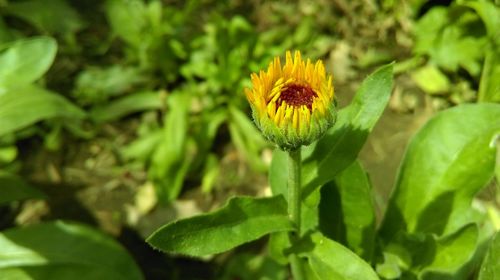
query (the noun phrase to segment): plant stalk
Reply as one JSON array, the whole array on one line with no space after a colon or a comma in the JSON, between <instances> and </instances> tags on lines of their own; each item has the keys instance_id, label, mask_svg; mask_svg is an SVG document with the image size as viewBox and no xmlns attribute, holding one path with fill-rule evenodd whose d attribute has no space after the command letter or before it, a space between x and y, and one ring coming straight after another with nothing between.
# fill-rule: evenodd
<instances>
[{"instance_id":1,"label":"plant stalk","mask_svg":"<svg viewBox=\"0 0 500 280\"><path fill-rule=\"evenodd\" d=\"M296 231L290 233L290 241L292 245L297 242L300 236L301 226L301 151L300 147L296 149L288 151L288 213L291 220L295 224ZM305 278L302 264L299 256L295 254L291 254L289 258L293 277L294 280L304 280Z\"/></svg>"}]
</instances>

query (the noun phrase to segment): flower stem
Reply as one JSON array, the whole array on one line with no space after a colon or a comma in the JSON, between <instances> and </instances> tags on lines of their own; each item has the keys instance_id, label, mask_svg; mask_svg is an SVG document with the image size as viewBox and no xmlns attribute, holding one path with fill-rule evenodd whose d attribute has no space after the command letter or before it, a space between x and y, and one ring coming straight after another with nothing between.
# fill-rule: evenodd
<instances>
[{"instance_id":1,"label":"flower stem","mask_svg":"<svg viewBox=\"0 0 500 280\"><path fill-rule=\"evenodd\" d=\"M290 233L290 240L293 245L300 238L301 222L301 151L300 147L296 149L288 151L288 214L295 226L296 231ZM304 280L304 274L303 267L299 256L294 253L289 256L293 278L295 280Z\"/></svg>"}]
</instances>

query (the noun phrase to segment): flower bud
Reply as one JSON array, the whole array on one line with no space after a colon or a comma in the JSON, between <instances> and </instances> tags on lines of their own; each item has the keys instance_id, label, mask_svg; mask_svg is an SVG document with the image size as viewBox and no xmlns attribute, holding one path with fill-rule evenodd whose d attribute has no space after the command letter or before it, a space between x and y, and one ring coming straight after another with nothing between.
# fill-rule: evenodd
<instances>
[{"instance_id":1,"label":"flower bud","mask_svg":"<svg viewBox=\"0 0 500 280\"><path fill-rule=\"evenodd\" d=\"M326 74L323 62L319 60L313 64L309 59L304 62L299 51L295 52L293 60L290 51L287 51L285 64L282 68L279 57L274 58L265 72L261 70L259 74L253 73L251 76L252 88L246 88L245 93L252 109L254 121L266 138L275 143L284 150L291 150L296 149L303 145L307 145L320 138L335 121L336 114L334 102L334 89L332 83L332 76Z\"/></svg>"}]
</instances>

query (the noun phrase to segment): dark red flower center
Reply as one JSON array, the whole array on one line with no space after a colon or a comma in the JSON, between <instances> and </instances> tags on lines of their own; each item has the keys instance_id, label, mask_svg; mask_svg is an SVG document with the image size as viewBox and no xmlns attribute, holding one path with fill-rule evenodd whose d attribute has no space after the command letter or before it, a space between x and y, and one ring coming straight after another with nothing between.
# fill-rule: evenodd
<instances>
[{"instance_id":1,"label":"dark red flower center","mask_svg":"<svg viewBox=\"0 0 500 280\"><path fill-rule=\"evenodd\" d=\"M276 103L277 107L278 107L284 102L289 105L298 107L306 105L309 110L312 111L312 106L314 98L318 96L311 87L306 85L291 84L286 86L285 86L280 95Z\"/></svg>"}]
</instances>

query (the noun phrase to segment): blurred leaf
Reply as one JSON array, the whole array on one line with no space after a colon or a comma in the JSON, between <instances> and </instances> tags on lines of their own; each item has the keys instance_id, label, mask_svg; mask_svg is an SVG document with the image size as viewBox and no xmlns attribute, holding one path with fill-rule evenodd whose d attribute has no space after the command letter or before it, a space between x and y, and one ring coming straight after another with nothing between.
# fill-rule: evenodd
<instances>
[{"instance_id":1,"label":"blurred leaf","mask_svg":"<svg viewBox=\"0 0 500 280\"><path fill-rule=\"evenodd\" d=\"M119 65L115 65L107 68L96 68L94 67L81 71L76 78L76 85L73 90L73 94L81 104L91 104L102 103L106 101L111 97L123 94L134 86L144 81L144 78L137 68L133 67L126 67Z\"/></svg>"},{"instance_id":2,"label":"blurred leaf","mask_svg":"<svg viewBox=\"0 0 500 280\"><path fill-rule=\"evenodd\" d=\"M161 141L163 137L163 131L159 130L147 134L135 140L126 146L122 148L121 153L124 158L129 160L133 159L141 161L145 163L150 159L154 151Z\"/></svg>"},{"instance_id":3,"label":"blurred leaf","mask_svg":"<svg viewBox=\"0 0 500 280\"><path fill-rule=\"evenodd\" d=\"M375 214L371 191L371 185L367 175L358 161L355 162L336 176L334 182L325 184L321 189L320 216L320 228L323 234L345 245L365 260L370 261L373 255L375 244Z\"/></svg>"},{"instance_id":4,"label":"blurred leaf","mask_svg":"<svg viewBox=\"0 0 500 280\"><path fill-rule=\"evenodd\" d=\"M411 77L420 88L424 91L429 94L440 94L448 92L450 88L450 83L446 75L445 75L436 67L429 64L417 69L412 73Z\"/></svg>"},{"instance_id":5,"label":"blurred leaf","mask_svg":"<svg viewBox=\"0 0 500 280\"><path fill-rule=\"evenodd\" d=\"M32 0L30 1L24 1L10 2L5 9L6 13L12 15L16 16L30 23L40 30L53 34L59 34L66 35L74 33L80 30L84 27L84 22L75 9L74 9L63 0Z\"/></svg>"},{"instance_id":6,"label":"blurred leaf","mask_svg":"<svg viewBox=\"0 0 500 280\"><path fill-rule=\"evenodd\" d=\"M163 102L159 92L138 92L140 93L131 94L109 102L104 105L93 108L90 113L90 117L97 122L105 122L115 120L132 113L148 110L153 110L163 108Z\"/></svg>"},{"instance_id":7,"label":"blurred leaf","mask_svg":"<svg viewBox=\"0 0 500 280\"><path fill-rule=\"evenodd\" d=\"M463 67L473 76L477 76L480 72L481 66L480 61L484 55L483 51L486 46L487 40L481 33L485 32L484 27L475 23L479 23L479 17L469 10L456 5L452 5L448 7L435 6L422 17L417 23L415 27L415 42L414 51L418 54L426 54L430 56L432 62L437 64L441 68L451 71L457 71L459 67Z\"/></svg>"},{"instance_id":8,"label":"blurred leaf","mask_svg":"<svg viewBox=\"0 0 500 280\"><path fill-rule=\"evenodd\" d=\"M107 0L105 5L107 18L114 33L133 46L137 47L144 43L144 37L147 32L146 28L148 23L146 6L142 0Z\"/></svg>"},{"instance_id":9,"label":"blurred leaf","mask_svg":"<svg viewBox=\"0 0 500 280\"><path fill-rule=\"evenodd\" d=\"M7 279L65 279L144 279L139 269L132 258L128 254L118 243L111 238L87 226L58 221L36 225L23 228L13 228L0 233L0 274Z\"/></svg>"},{"instance_id":10,"label":"blurred leaf","mask_svg":"<svg viewBox=\"0 0 500 280\"><path fill-rule=\"evenodd\" d=\"M500 133L500 105L496 104L464 104L442 112L433 118L414 136L409 145L400 168L397 181L381 229L382 236L387 239L391 239L399 230L414 232L423 232L434 233L439 235L451 233L471 222L473 212L470 206L473 196L491 180L495 163L495 146L490 144L496 134Z\"/></svg>"},{"instance_id":11,"label":"blurred leaf","mask_svg":"<svg viewBox=\"0 0 500 280\"><path fill-rule=\"evenodd\" d=\"M453 234L437 240L434 256L429 260L432 260L430 264L426 265L419 273L419 279L423 280L438 279L442 280L449 279L466 279L468 274L460 275L460 269L473 258L478 242L478 227L474 224L469 224Z\"/></svg>"},{"instance_id":12,"label":"blurred leaf","mask_svg":"<svg viewBox=\"0 0 500 280\"><path fill-rule=\"evenodd\" d=\"M81 119L85 118L86 114L80 109L71 103L62 96L44 89L34 86L25 86L25 87L13 89L0 95L0 136L10 133L33 124L41 120L58 117L58 118Z\"/></svg>"},{"instance_id":13,"label":"blurred leaf","mask_svg":"<svg viewBox=\"0 0 500 280\"><path fill-rule=\"evenodd\" d=\"M317 232L311 235L311 239L313 243L311 251L305 254L308 258L311 269L315 272L319 279L334 279L339 280L362 279L366 280L379 279L377 275L370 266L353 252L340 244L323 236L321 233Z\"/></svg>"},{"instance_id":14,"label":"blurred leaf","mask_svg":"<svg viewBox=\"0 0 500 280\"><path fill-rule=\"evenodd\" d=\"M16 158L18 154L18 150L16 146L15 145L11 145L9 146L0 146L0 166L6 163L10 163L14 161Z\"/></svg>"},{"instance_id":15,"label":"blurred leaf","mask_svg":"<svg viewBox=\"0 0 500 280\"><path fill-rule=\"evenodd\" d=\"M486 51L486 55L481 76L478 93L478 101L483 102L500 102L500 79L497 77L500 77L500 50L491 49Z\"/></svg>"},{"instance_id":16,"label":"blurred leaf","mask_svg":"<svg viewBox=\"0 0 500 280\"><path fill-rule=\"evenodd\" d=\"M7 26L2 18L0 18L0 45L1 45L10 41L14 40L14 35L12 31Z\"/></svg>"},{"instance_id":17,"label":"blurred leaf","mask_svg":"<svg viewBox=\"0 0 500 280\"><path fill-rule=\"evenodd\" d=\"M283 280L287 279L287 268L274 261L266 256L249 254L247 253L239 253L231 257L229 261L224 267L224 275L216 279L223 280L232 280L236 279L243 280Z\"/></svg>"},{"instance_id":18,"label":"blurred leaf","mask_svg":"<svg viewBox=\"0 0 500 280\"><path fill-rule=\"evenodd\" d=\"M394 64L389 64L380 68L365 79L356 94L350 105L340 111L338 115L338 119L335 125L322 138L312 145L303 148L304 151L303 168L302 176L303 180L304 196L308 195L315 189L325 183L332 180L337 174L349 166L356 158L367 138L369 133L383 112L391 94L393 77L392 70Z\"/></svg>"},{"instance_id":19,"label":"blurred leaf","mask_svg":"<svg viewBox=\"0 0 500 280\"><path fill-rule=\"evenodd\" d=\"M492 239L489 245L488 250L481 266L478 278L478 280L493 280L497 279L500 274L500 232L497 232Z\"/></svg>"},{"instance_id":20,"label":"blurred leaf","mask_svg":"<svg viewBox=\"0 0 500 280\"><path fill-rule=\"evenodd\" d=\"M232 140L238 150L246 159L251 165L251 166L257 170L264 170L265 167L260 157L261 150L265 147L266 143L264 139L253 123L249 120L247 115L242 112L234 106L230 106L230 115L229 128Z\"/></svg>"},{"instance_id":21,"label":"blurred leaf","mask_svg":"<svg viewBox=\"0 0 500 280\"><path fill-rule=\"evenodd\" d=\"M500 36L499 38L500 32L500 7L489 1L460 1L459 4L469 7L475 10L485 24L488 35L491 39L496 40L500 43Z\"/></svg>"},{"instance_id":22,"label":"blurred leaf","mask_svg":"<svg viewBox=\"0 0 500 280\"><path fill-rule=\"evenodd\" d=\"M435 6L426 13L416 22L414 30L415 40L415 44L413 50L418 54L427 54L429 50L433 49L443 27L449 24L448 11L446 7L440 6Z\"/></svg>"},{"instance_id":23,"label":"blurred leaf","mask_svg":"<svg viewBox=\"0 0 500 280\"><path fill-rule=\"evenodd\" d=\"M57 49L57 44L55 40L49 37L35 37L27 39L23 39L0 45L0 95L2 90L11 87L20 87L35 81L41 77L50 67L55 57Z\"/></svg>"},{"instance_id":24,"label":"blurred leaf","mask_svg":"<svg viewBox=\"0 0 500 280\"><path fill-rule=\"evenodd\" d=\"M292 225L288 218L286 202L282 196L274 196L276 197L264 198L236 197L231 199L225 206L213 212L174 222L161 227L146 240L154 247L167 252L176 253L192 256L201 256L220 253L231 249L242 244L255 240L269 233L281 231L288 231L293 229Z\"/></svg>"},{"instance_id":25,"label":"blurred leaf","mask_svg":"<svg viewBox=\"0 0 500 280\"><path fill-rule=\"evenodd\" d=\"M220 174L220 171L219 162L216 155L214 154L209 154L205 162L205 164L203 172L202 182L201 186L202 192L207 193L211 192L215 183L217 179Z\"/></svg>"},{"instance_id":26,"label":"blurred leaf","mask_svg":"<svg viewBox=\"0 0 500 280\"><path fill-rule=\"evenodd\" d=\"M15 201L36 198L42 199L46 197L42 192L34 188L25 182L20 178L12 174L0 171L0 205Z\"/></svg>"},{"instance_id":27,"label":"blurred leaf","mask_svg":"<svg viewBox=\"0 0 500 280\"><path fill-rule=\"evenodd\" d=\"M156 187L160 201L165 202L176 198L180 193L184 179L187 173L192 156L188 155L189 148L193 145L193 140L188 134L188 124L189 109L191 102L190 97L182 92L171 94L168 98L169 111L165 116L165 124L163 128L163 134L161 139L153 154L149 175Z\"/></svg>"}]
</instances>

